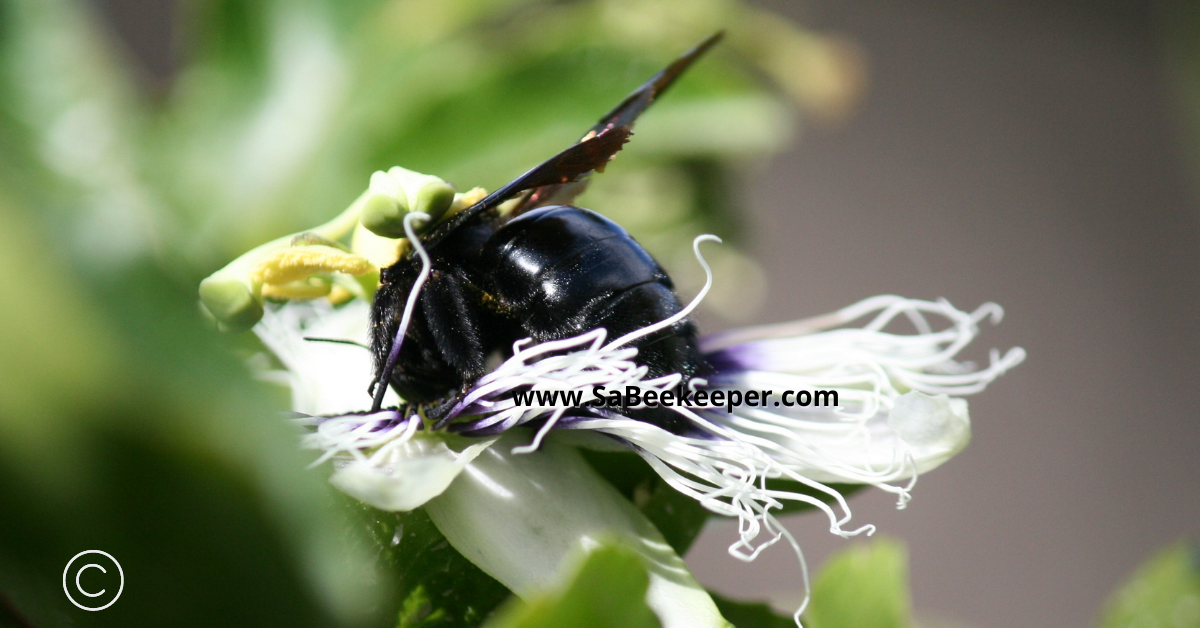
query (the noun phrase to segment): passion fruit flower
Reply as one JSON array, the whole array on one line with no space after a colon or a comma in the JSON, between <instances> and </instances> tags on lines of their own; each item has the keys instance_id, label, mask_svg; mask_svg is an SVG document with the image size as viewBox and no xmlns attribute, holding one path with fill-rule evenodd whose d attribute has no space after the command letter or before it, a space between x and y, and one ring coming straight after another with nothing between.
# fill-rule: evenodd
<instances>
[{"instance_id":1,"label":"passion fruit flower","mask_svg":"<svg viewBox=\"0 0 1200 628\"><path fill-rule=\"evenodd\" d=\"M295 409L311 429L302 446L321 452L313 466L333 461L332 483L346 493L382 510L407 511L423 506L456 549L522 597L553 586L571 556L614 534L638 545L652 575L647 601L666 626L726 626L712 601L648 520L601 478L557 434L569 434L573 445L634 450L670 485L715 513L739 519L739 534L729 553L747 562L782 538L797 552L807 592L808 574L799 545L772 513L788 501L809 504L826 514L832 533L845 537L874 532L871 524L850 528L851 512L843 496L829 484L867 484L896 495L899 508L906 506L919 474L935 468L965 447L971 435L965 395L977 392L1024 358L1023 350L992 351L986 367L957 359L986 319L998 324L1003 311L992 303L965 313L950 304L879 295L825 316L785 324L729 331L701 338L701 347L715 374L686 382L679 373L649 379L632 341L678 323L692 312L712 286L712 274L698 247L711 236L699 236L692 247L708 278L699 295L675 316L613 340L602 327L571 338L536 344L527 339L514 344L511 356L477 381L436 424L389 392L382 411L371 412L372 357L361 345L368 337L370 289L350 290L326 301L301 301L304 286L341 286L350 275L369 280L411 246L425 264L402 317L400 339L431 263L413 230L431 217L412 208L398 213L407 239L392 240L354 227L354 217L381 206L395 214L392 199L405 196L397 180L430 187L430 181L397 173L377 186L378 173L366 195L316 237L304 233L257 248L208 281L246 288L252 297L292 298L289 303L267 306L254 330L282 367L262 375L290 385ZM640 396L703 392L708 402L669 406L688 426L677 433L623 415L621 407L580 405L579 399L592 400L597 386ZM482 195L477 190L453 200L439 187L440 202L452 212ZM835 401L829 405L800 405L783 395L788 390L801 399L818 394ZM806 487L804 492L778 489L779 478ZM353 231L350 248L328 241ZM729 401L754 393L758 402L738 406ZM890 331L898 320L907 320L912 333ZM273 276L287 284L272 289Z\"/></svg>"}]
</instances>

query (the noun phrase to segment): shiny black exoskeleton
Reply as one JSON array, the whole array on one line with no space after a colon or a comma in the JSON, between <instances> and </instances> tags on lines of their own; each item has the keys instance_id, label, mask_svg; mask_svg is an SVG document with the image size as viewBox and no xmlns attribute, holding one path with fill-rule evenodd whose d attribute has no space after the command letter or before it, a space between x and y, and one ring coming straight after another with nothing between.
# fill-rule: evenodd
<instances>
[{"instance_id":1,"label":"shiny black exoskeleton","mask_svg":"<svg viewBox=\"0 0 1200 628\"><path fill-rule=\"evenodd\" d=\"M410 254L384 270L373 307L372 347L377 367L376 410L381 402L385 380L409 403L427 404L434 419L486 371L490 355L508 356L514 341L528 337L540 342L571 337L603 326L610 340L671 317L682 309L671 280L656 261L618 224L592 211L567 204L582 188L581 179L605 165L627 140L632 122L689 64L718 40L714 35L659 73L610 112L578 143L432 229L421 240L431 257L432 271L420 294L399 352L393 351L402 313L421 268L420 259ZM678 372L686 378L707 372L693 325L687 320L630 343L640 350L636 361L648 367L650 377ZM677 432L679 416L671 411L639 410L634 416ZM519 206L502 217L496 209L501 203L519 197Z\"/></svg>"}]
</instances>

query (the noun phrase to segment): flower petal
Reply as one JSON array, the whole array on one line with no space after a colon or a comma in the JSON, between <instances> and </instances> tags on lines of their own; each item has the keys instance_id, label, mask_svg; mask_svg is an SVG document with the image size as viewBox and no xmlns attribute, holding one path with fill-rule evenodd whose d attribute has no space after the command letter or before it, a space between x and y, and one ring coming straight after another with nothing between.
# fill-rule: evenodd
<instances>
[{"instance_id":1,"label":"flower petal","mask_svg":"<svg viewBox=\"0 0 1200 628\"><path fill-rule=\"evenodd\" d=\"M419 507L441 494L472 460L493 443L495 439L479 442L460 452L453 451L439 438L414 438L396 449L383 466L369 460L359 458L341 465L330 478L330 482L340 490L370 505L385 511L409 511Z\"/></svg>"},{"instance_id":2,"label":"flower petal","mask_svg":"<svg viewBox=\"0 0 1200 628\"><path fill-rule=\"evenodd\" d=\"M476 459L447 491L427 505L428 514L454 547L488 573L524 598L553 588L579 553L597 548L605 537L617 536L630 543L646 561L651 578L646 601L667 628L728 627L710 597L654 527L633 505L598 476L574 449L547 438L538 452L515 456L510 450L529 443L532 435L515 429Z\"/></svg>"},{"instance_id":3,"label":"flower petal","mask_svg":"<svg viewBox=\"0 0 1200 628\"><path fill-rule=\"evenodd\" d=\"M292 388L294 411L312 415L338 415L369 409L372 400L366 388L373 379L372 355L363 347L336 343L312 341L306 338L330 339L366 343L368 334L369 304L357 299L336 308L325 302L290 303L280 308L268 308L254 331L287 370L280 379ZM400 400L390 388L384 402L394 406Z\"/></svg>"},{"instance_id":4,"label":"flower petal","mask_svg":"<svg viewBox=\"0 0 1200 628\"><path fill-rule=\"evenodd\" d=\"M943 394L930 396L918 391L910 391L896 400L888 418L888 426L909 446L919 473L932 469L962 450L970 441L970 423L966 401Z\"/></svg>"}]
</instances>

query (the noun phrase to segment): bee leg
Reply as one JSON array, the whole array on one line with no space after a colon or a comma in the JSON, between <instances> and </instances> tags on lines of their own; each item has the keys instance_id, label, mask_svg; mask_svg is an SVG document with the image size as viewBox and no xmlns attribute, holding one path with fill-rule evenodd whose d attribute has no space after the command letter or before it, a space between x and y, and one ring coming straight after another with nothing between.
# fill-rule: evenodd
<instances>
[{"instance_id":1,"label":"bee leg","mask_svg":"<svg viewBox=\"0 0 1200 628\"><path fill-rule=\"evenodd\" d=\"M486 315L479 294L471 288L466 278L455 272L437 272L427 284L421 296L421 304L425 322L435 350L444 362L455 370L460 383L473 381L484 375L486 354L482 334L483 321Z\"/></svg>"},{"instance_id":2,"label":"bee leg","mask_svg":"<svg viewBox=\"0 0 1200 628\"><path fill-rule=\"evenodd\" d=\"M432 427L433 430L441 430L448 424L452 417L449 414L456 404L465 397L466 389L457 394L451 395L436 402L431 403L425 407L425 416L433 422Z\"/></svg>"}]
</instances>

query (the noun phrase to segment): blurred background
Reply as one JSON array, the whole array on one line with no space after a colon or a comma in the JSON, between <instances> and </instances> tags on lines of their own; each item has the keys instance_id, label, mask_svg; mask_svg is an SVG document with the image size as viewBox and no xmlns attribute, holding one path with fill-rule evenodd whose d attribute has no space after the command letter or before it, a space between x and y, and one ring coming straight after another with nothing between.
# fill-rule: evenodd
<instances>
[{"instance_id":1,"label":"blurred background","mask_svg":"<svg viewBox=\"0 0 1200 628\"><path fill-rule=\"evenodd\" d=\"M282 3L29 0L0 3L5 80L0 93L0 226L10 238L0 257L6 268L0 418L0 481L0 589L19 599L39 599L30 574L56 572L80 538L101 539L163 586L159 601L127 600L126 618L181 609L198 624L254 606L267 624L352 625L381 603L362 584L370 552L327 508L336 499L315 475L292 472L306 461L268 411L277 400L241 380L227 340L211 340L193 312L195 282L253 244L324 221L361 191L370 171L396 164L490 189L571 141L620 96L706 32L727 27L730 41L645 118L633 143L582 199L627 226L671 268L686 294L698 285L688 246L698 231L713 231L733 241L715 261L718 285L700 321L704 330L815 315L882 293L951 301L964 310L990 300L1005 306L1005 322L984 332L975 349L1025 347L1028 360L970 402L976 436L967 452L922 479L905 512L881 493L861 492L850 501L857 519L909 544L915 614L930 626L1076 626L1092 624L1106 597L1154 548L1200 531L1200 263L1200 8L1172 3L810 0L806 2L412 2ZM736 534L732 522L711 522L687 558L700 580L717 591L793 609L800 577L793 556L781 546L747 566L724 553ZM214 590L253 589L255 604L226 598L224 610L190 600L172 562L187 561ZM846 542L829 535L822 517L787 519L814 567Z\"/></svg>"},{"instance_id":2,"label":"blurred background","mask_svg":"<svg viewBox=\"0 0 1200 628\"><path fill-rule=\"evenodd\" d=\"M990 300L1005 306L1005 321L976 342L985 347L1024 346L1028 360L971 401L974 437L969 449L944 467L921 478L912 505L900 512L880 493L854 497L856 515L909 542L916 613L981 626L1082 626L1091 623L1104 596L1154 547L1200 531L1200 225L1192 117L1199 109L1189 82L1196 79L1197 7L1145 2L887 2L840 1L769 4L809 26L848 34L868 52L870 87L857 114L836 130L812 129L781 157L746 181L757 259L764 265L771 288L762 320L828 310L875 292L948 299L965 308ZM741 566L720 555L733 530L712 525L689 558L702 578L742 594L774 584L760 565ZM815 561L840 545L817 520L798 517L789 522ZM795 573L785 551L769 554L772 574Z\"/></svg>"}]
</instances>

